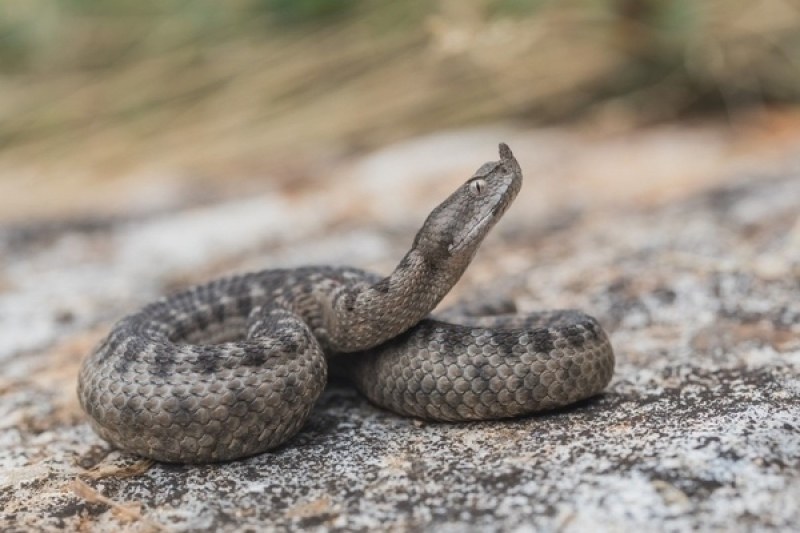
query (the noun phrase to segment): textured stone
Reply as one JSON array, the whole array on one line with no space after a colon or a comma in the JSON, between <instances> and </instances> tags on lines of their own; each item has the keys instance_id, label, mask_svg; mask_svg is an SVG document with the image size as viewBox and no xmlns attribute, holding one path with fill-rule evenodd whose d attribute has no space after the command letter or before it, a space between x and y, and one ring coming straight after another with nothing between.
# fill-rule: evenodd
<instances>
[{"instance_id":1,"label":"textured stone","mask_svg":"<svg viewBox=\"0 0 800 533\"><path fill-rule=\"evenodd\" d=\"M12 531L78 529L147 531L156 523L171 529L219 531L308 529L315 530L565 530L794 530L800 522L800 225L800 151L797 145L782 158L751 163L746 174L726 166L704 182L694 168L684 191L668 188L661 168L663 196L644 207L631 202L593 207L591 179L580 178L577 202L533 218L530 207L510 216L486 243L454 294L480 303L511 296L522 310L577 307L597 316L610 332L617 356L616 374L605 394L557 412L509 421L455 424L419 422L376 409L349 387L339 384L326 390L299 435L274 452L242 461L206 466L155 465L112 451L93 432L77 404L74 390L78 363L118 317L171 287L218 275L222 270L332 261L386 272L401 255L417 220L399 226L389 221L354 232L314 225L314 211L301 206L296 211L313 240L294 233L290 244L237 235L214 259L205 255L219 236L215 230L204 239L204 212L217 224L223 213L236 213L236 203L128 223L111 223L103 232L66 231L32 243L0 237L1 315L6 324L32 323L28 338L16 330L0 340L0 529ZM532 206L544 205L538 195L575 190L567 180L536 190L538 174L529 172L525 184ZM598 197L629 193L610 173L595 185ZM138 254L154 239L163 244L194 230L182 251L163 246ZM648 168L625 169L625 176L647 177ZM393 184L424 190L428 182L421 180ZM56 309L70 312L72 322L54 319ZM676 151L674 160L691 167L691 158ZM621 141L613 152L617 166L624 155ZM338 187L363 202L369 200L342 184ZM250 199L242 207L250 218L257 215ZM597 153L597 144L574 149ZM527 170L522 150L509 139ZM391 200L390 181L380 187ZM641 136L634 148L647 152Z\"/></svg>"}]
</instances>

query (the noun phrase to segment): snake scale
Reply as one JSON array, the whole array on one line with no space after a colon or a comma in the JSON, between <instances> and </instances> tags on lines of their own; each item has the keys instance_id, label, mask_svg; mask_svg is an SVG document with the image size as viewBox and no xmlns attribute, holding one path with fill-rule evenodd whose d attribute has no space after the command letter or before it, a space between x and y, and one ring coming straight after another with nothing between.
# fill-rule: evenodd
<instances>
[{"instance_id":1,"label":"snake scale","mask_svg":"<svg viewBox=\"0 0 800 533\"><path fill-rule=\"evenodd\" d=\"M601 392L611 379L615 358L607 334L594 318L575 310L549 311L522 316L494 309L494 316L480 316L482 308L447 313L447 320L427 317L465 271L487 233L506 211L522 185L522 172L509 147L500 144L500 161L486 163L429 215L402 261L387 278L353 268L325 266L263 271L216 280L161 299L120 320L91 355L84 360L78 378L78 397L95 431L117 448L162 461L186 463L214 462L240 458L273 449L291 438L303 425L327 381L328 368L349 378L374 404L403 415L441 421L484 420L518 416L563 406Z\"/></svg>"}]
</instances>

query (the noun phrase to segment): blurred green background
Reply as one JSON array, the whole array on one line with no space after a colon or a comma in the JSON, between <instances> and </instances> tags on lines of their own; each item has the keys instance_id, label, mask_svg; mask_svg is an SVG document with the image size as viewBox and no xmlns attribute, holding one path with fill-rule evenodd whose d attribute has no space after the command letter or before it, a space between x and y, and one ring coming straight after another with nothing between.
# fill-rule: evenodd
<instances>
[{"instance_id":1,"label":"blurred green background","mask_svg":"<svg viewBox=\"0 0 800 533\"><path fill-rule=\"evenodd\" d=\"M743 111L796 104L800 98L800 2L792 0L607 0L603 1L489 0L227 0L3 0L0 4L0 182L23 175L42 180L78 174L114 177L145 161L192 161L207 174L237 173L251 161L328 152L354 153L431 131L502 121L531 126L570 122L598 124L614 129L698 116L718 115L729 118Z\"/></svg>"}]
</instances>

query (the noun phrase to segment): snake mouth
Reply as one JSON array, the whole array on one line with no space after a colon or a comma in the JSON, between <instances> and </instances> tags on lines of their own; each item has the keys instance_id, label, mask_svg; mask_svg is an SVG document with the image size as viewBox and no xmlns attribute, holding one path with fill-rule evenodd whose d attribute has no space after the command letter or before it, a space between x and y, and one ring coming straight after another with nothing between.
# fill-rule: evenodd
<instances>
[{"instance_id":1,"label":"snake mouth","mask_svg":"<svg viewBox=\"0 0 800 533\"><path fill-rule=\"evenodd\" d=\"M448 246L448 252L452 253L457 252L465 248L467 243L472 242L474 236L488 226L495 212L490 212L483 217L465 234L457 241Z\"/></svg>"}]
</instances>

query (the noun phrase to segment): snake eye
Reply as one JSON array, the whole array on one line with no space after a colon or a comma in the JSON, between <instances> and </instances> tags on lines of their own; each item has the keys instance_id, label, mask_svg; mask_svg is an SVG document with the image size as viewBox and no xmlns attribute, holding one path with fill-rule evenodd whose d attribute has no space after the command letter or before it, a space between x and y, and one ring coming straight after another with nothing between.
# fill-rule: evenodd
<instances>
[{"instance_id":1,"label":"snake eye","mask_svg":"<svg viewBox=\"0 0 800 533\"><path fill-rule=\"evenodd\" d=\"M469 183L469 189L471 194L475 196L480 196L486 188L486 184L485 180L481 179L475 179Z\"/></svg>"}]
</instances>

